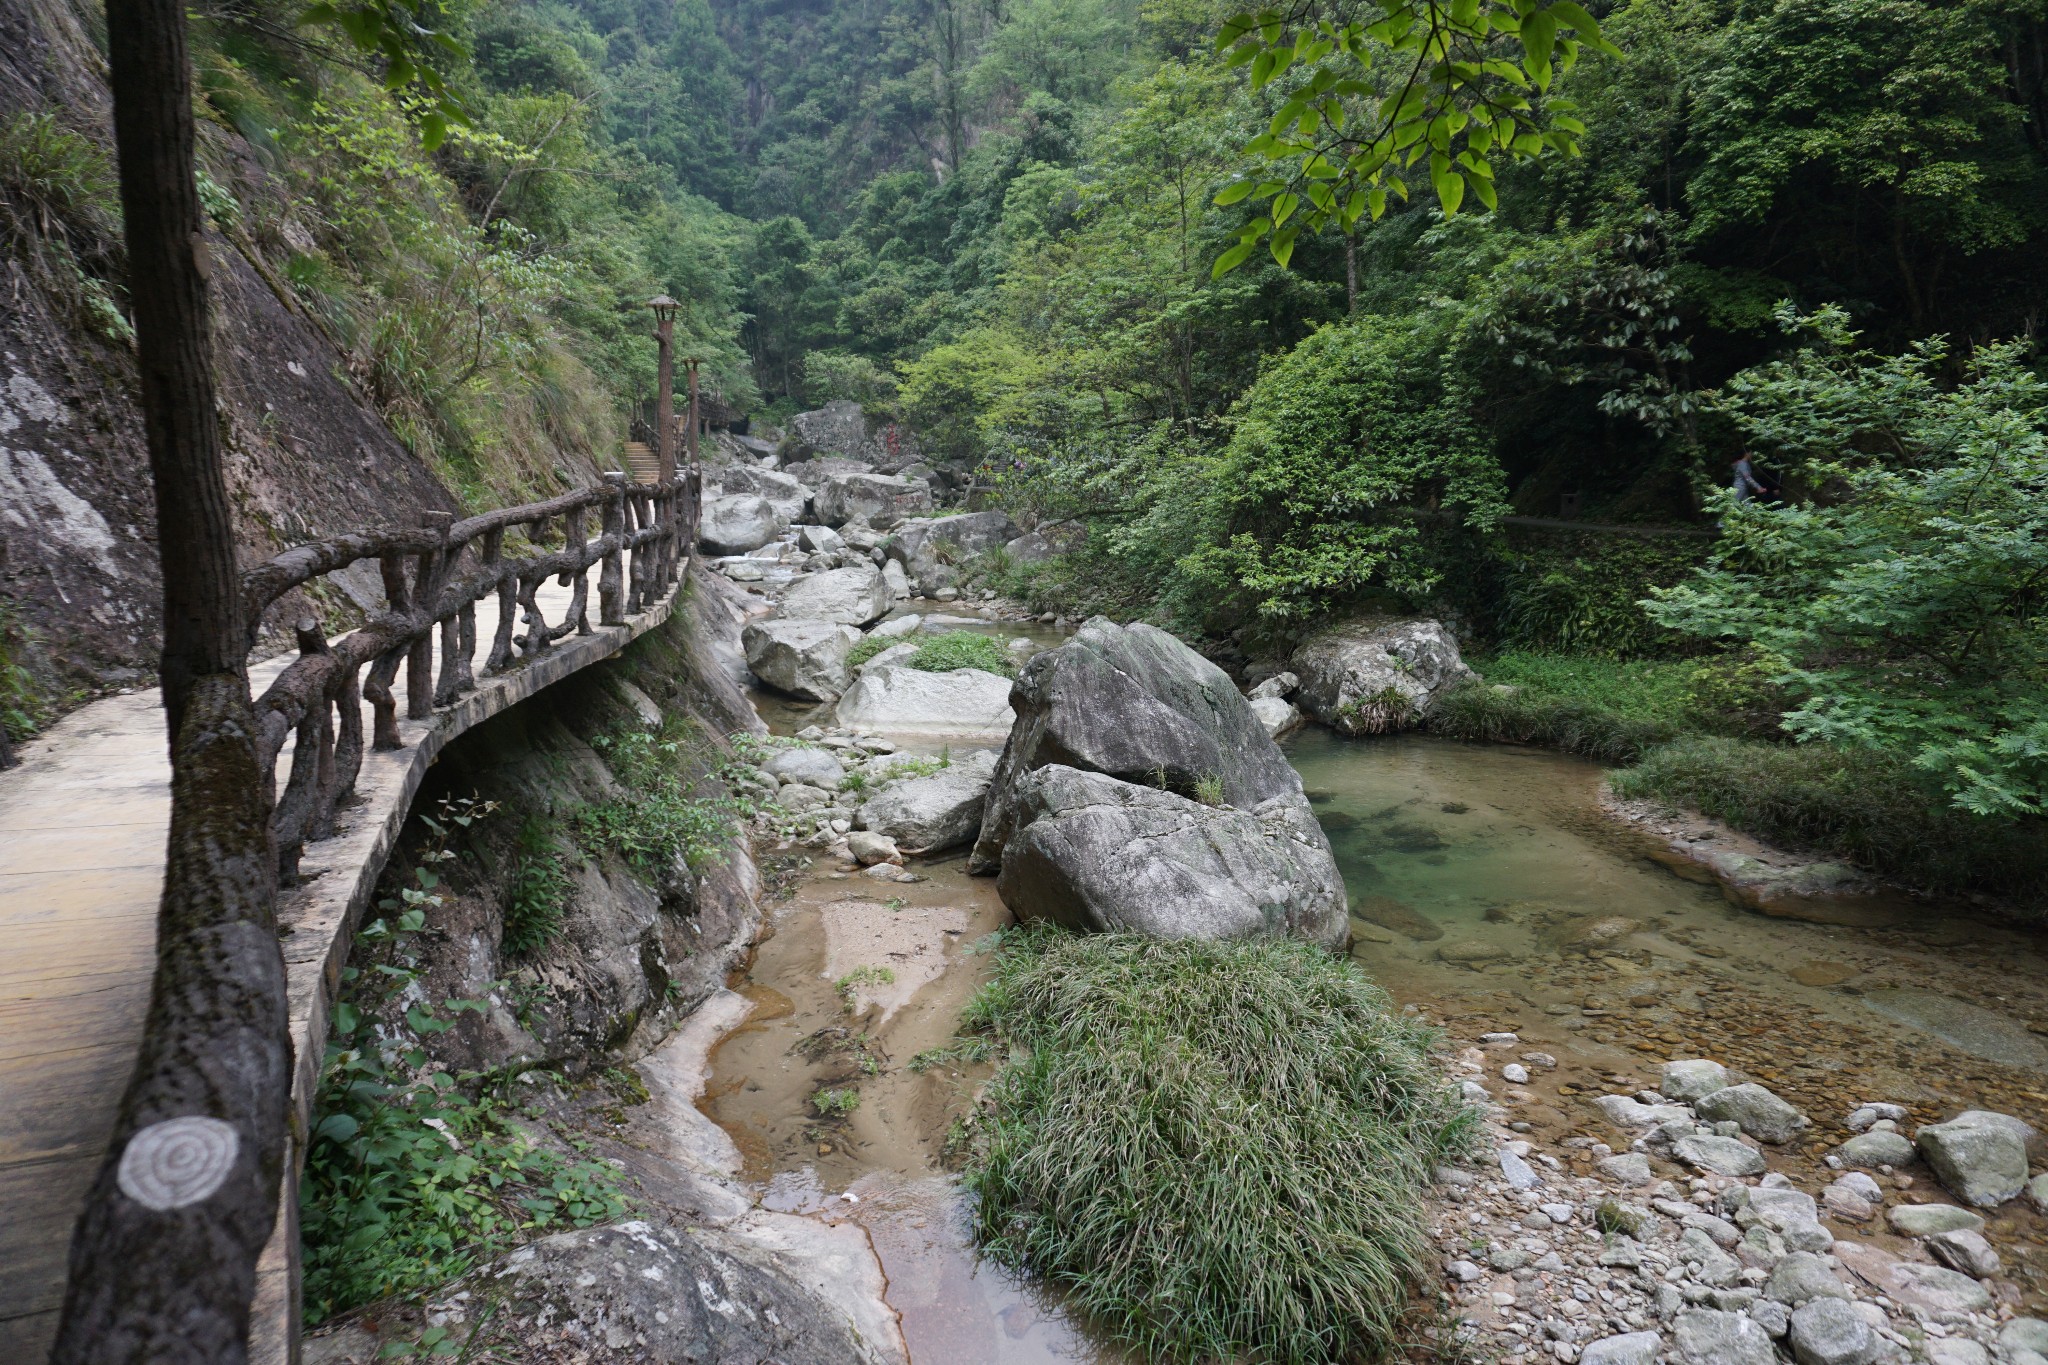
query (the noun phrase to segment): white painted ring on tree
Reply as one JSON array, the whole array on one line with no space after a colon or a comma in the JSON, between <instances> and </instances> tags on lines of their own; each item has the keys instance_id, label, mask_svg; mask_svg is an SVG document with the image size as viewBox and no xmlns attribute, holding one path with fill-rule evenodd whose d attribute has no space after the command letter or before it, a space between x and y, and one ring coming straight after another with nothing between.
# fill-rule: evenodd
<instances>
[{"instance_id":1,"label":"white painted ring on tree","mask_svg":"<svg viewBox=\"0 0 2048 1365\"><path fill-rule=\"evenodd\" d=\"M219 1119L193 1115L161 1121L139 1131L129 1141L118 1166L117 1183L124 1194L149 1209L163 1211L185 1207L208 1198L219 1189L236 1162L240 1147L237 1128Z\"/></svg>"}]
</instances>

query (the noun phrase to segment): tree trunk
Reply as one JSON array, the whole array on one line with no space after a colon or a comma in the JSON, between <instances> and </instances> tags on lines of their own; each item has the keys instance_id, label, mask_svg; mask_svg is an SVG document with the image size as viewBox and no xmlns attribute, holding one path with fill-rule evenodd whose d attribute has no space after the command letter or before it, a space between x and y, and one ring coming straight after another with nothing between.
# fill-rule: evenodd
<instances>
[{"instance_id":1,"label":"tree trunk","mask_svg":"<svg viewBox=\"0 0 2048 1365\"><path fill-rule=\"evenodd\" d=\"M1358 290L1356 251L1356 236L1354 231L1345 231L1344 236L1344 254L1347 294L1347 315L1355 315L1357 310Z\"/></svg>"},{"instance_id":2,"label":"tree trunk","mask_svg":"<svg viewBox=\"0 0 2048 1365\"><path fill-rule=\"evenodd\" d=\"M247 679L232 526L221 467L207 328L207 257L194 179L192 99L182 0L108 0L109 53L141 390L155 492L164 597L163 691L172 750L172 814L151 1001L135 1072L123 1097L109 1149L76 1229L54 1365L177 1365L245 1361L257 1261L275 1222L291 1075L285 972L275 926L276 864L269 822L271 780L259 765Z\"/></svg>"}]
</instances>

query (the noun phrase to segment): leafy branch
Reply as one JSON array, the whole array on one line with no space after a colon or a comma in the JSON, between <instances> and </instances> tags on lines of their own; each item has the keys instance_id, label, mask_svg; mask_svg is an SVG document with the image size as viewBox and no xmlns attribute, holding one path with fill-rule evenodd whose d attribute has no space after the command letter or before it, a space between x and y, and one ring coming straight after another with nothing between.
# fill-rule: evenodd
<instances>
[{"instance_id":1,"label":"leafy branch","mask_svg":"<svg viewBox=\"0 0 2048 1365\"><path fill-rule=\"evenodd\" d=\"M1496 207L1495 164L1532 161L1548 154L1577 155L1584 128L1571 101L1550 91L1557 76L1573 68L1585 48L1619 57L1590 14L1573 0L1401 0L1356 16L1344 0L1302 0L1292 8L1242 12L1225 21L1215 42L1231 67L1249 64L1252 89L1261 90L1297 68L1304 74L1262 132L1244 150L1268 163L1268 172L1227 185L1215 199L1220 207L1250 200L1267 205L1213 265L1215 279L1241 265L1262 240L1284 269L1300 233L1335 225L1349 235L1363 217L1382 218L1393 199L1409 200L1412 180L1425 173L1446 215L1456 214L1468 190L1489 209Z\"/></svg>"}]
</instances>

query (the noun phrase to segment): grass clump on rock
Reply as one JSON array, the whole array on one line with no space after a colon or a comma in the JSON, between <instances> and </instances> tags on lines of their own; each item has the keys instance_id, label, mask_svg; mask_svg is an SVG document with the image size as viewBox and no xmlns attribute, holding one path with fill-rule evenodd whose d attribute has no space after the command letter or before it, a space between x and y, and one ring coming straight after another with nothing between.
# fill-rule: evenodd
<instances>
[{"instance_id":1,"label":"grass clump on rock","mask_svg":"<svg viewBox=\"0 0 2048 1365\"><path fill-rule=\"evenodd\" d=\"M942 672L970 668L1012 677L1016 670L1005 647L994 638L968 631L952 631L937 635L922 643L907 662L910 667L929 672Z\"/></svg>"},{"instance_id":2,"label":"grass clump on rock","mask_svg":"<svg viewBox=\"0 0 2048 1365\"><path fill-rule=\"evenodd\" d=\"M1429 1032L1393 1011L1387 996L1345 960L1292 940L1164 941L1129 935L1073 936L1044 928L1005 936L990 981L968 1009L965 1027L1008 1046L1012 1060L994 1077L967 1163L981 1245L999 1259L1040 1272L1066 1288L1081 1309L1148 1359L1320 1362L1374 1358L1393 1343L1414 1287L1434 1274L1422 1194L1434 1166L1472 1142L1475 1120L1428 1058Z\"/></svg>"}]
</instances>

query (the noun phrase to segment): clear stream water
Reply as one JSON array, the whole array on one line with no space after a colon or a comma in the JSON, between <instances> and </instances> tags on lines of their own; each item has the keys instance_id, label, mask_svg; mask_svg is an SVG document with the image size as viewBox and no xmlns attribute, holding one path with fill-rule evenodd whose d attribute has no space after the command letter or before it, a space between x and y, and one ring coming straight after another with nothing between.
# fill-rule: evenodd
<instances>
[{"instance_id":1,"label":"clear stream water","mask_svg":"<svg viewBox=\"0 0 2048 1365\"><path fill-rule=\"evenodd\" d=\"M1600 814L1597 766L1544 751L1465 745L1418 736L1360 743L1311 728L1284 745L1316 804L1354 902L1355 959L1395 996L1441 1022L1453 1047L1504 1027L1560 1061L1509 1099L1531 1137L1549 1147L1572 1135L1613 1138L1584 1096L1655 1084L1656 1064L1671 1056L1713 1056L1770 1085L1815 1118L1811 1146L1772 1153L1772 1163L1813 1190L1826 1180L1817 1158L1847 1135L1839 1123L1860 1100L1910 1102L1922 1123L1971 1107L1998 1108L2048 1128L2048 1038L2048 961L2034 935L1924 907L1820 907L1823 923L1763 917L1651 861L1645 840ZM965 1206L944 1159L947 1134L988 1068L908 1070L916 1053L945 1044L982 971L973 944L1009 920L988 879L967 878L959 857L920 867L930 879L902 887L796 869L738 989L755 999L756 1013L717 1049L705 1110L737 1139L768 1206L859 1222L878 1250L916 1365L1123 1360L1061 1313L1057 1297L973 1256ZM2030 1305L2048 1303L2048 1249L2041 1220L2013 1205L1995 1216L1990 1233ZM860 993L850 1013L833 983L857 966L890 966L898 981ZM808 1101L819 1087L859 1087L859 1109L821 1122ZM785 734L818 717L808 710L763 704L772 727ZM1880 1231L1844 1228L1843 1233L1893 1247ZM1049 630L993 627L1052 644Z\"/></svg>"}]
</instances>

